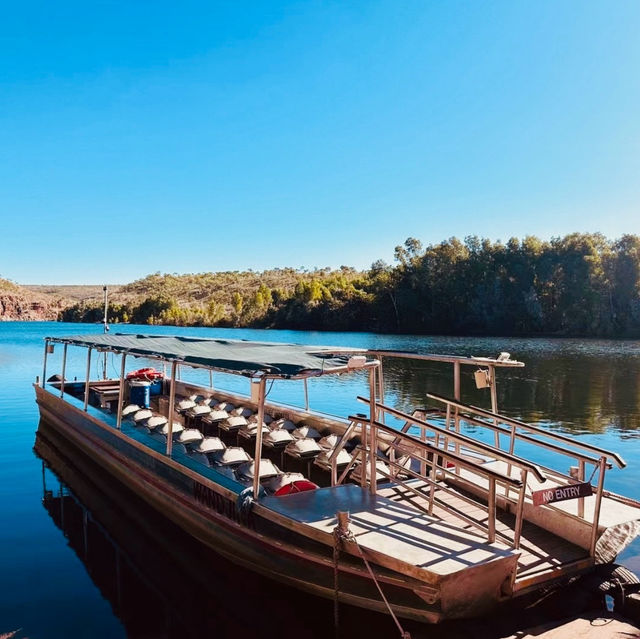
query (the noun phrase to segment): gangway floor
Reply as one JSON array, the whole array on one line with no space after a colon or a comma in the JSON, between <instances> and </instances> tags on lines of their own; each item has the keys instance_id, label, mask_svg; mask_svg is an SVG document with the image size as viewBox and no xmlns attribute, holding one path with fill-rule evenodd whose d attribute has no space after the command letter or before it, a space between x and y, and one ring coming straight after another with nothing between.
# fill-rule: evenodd
<instances>
[{"instance_id":1,"label":"gangway floor","mask_svg":"<svg viewBox=\"0 0 640 639\"><path fill-rule=\"evenodd\" d=\"M312 527L317 532L332 536L336 523L336 512L341 511L350 511L350 527L359 545L363 548L437 575L447 575L494 562L515 563L515 552L502 543L487 544L485 540L460 526L459 522L438 517L430 517L412 505L387 497L382 491L374 496L353 483L280 497L268 497L261 499L261 505L281 515ZM413 576L420 577L417 571ZM393 484L388 490L393 491Z\"/></svg>"},{"instance_id":2,"label":"gangway floor","mask_svg":"<svg viewBox=\"0 0 640 639\"><path fill-rule=\"evenodd\" d=\"M589 556L586 550L530 522L523 521L520 545L520 556L518 562L518 579L525 579L537 575L552 573L560 575L565 567L577 567L575 563L584 560L588 566ZM477 531L475 527L455 515L453 511L457 511L486 528L488 515L482 504L471 494L447 487L449 492L436 488L434 495L434 516L462 530ZM380 488L379 494L391 500L412 504L418 508L427 509L429 504L428 488L424 482L417 480L411 483L412 487L424 490L426 495L422 497L399 484L390 485ZM513 539L515 516L498 508L496 514L496 530L499 542L510 543ZM462 497L456 497L455 492L476 501L477 505L471 504Z\"/></svg>"}]
</instances>

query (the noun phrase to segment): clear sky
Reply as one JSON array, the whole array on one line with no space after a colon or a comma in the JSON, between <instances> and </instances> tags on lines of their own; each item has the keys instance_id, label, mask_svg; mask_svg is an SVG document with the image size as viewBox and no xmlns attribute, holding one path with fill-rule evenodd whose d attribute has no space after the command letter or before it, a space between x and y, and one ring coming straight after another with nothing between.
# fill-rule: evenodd
<instances>
[{"instance_id":1,"label":"clear sky","mask_svg":"<svg viewBox=\"0 0 640 639\"><path fill-rule=\"evenodd\" d=\"M0 275L20 283L124 283L151 273L353 265L363 269L379 258L392 262L394 246L413 235L426 243L475 234L495 240L532 234L547 238L575 231L599 231L611 238L640 231L640 2L536 1L532 2L380 1L209 1L35 2L3 1L0 23Z\"/></svg>"}]
</instances>

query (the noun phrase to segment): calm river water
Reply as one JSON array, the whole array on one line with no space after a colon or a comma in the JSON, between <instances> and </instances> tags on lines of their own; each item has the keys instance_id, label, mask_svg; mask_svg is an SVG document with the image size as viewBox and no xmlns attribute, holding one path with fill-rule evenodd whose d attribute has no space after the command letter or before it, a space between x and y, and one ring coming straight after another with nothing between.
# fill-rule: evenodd
<instances>
[{"instance_id":1,"label":"calm river water","mask_svg":"<svg viewBox=\"0 0 640 639\"><path fill-rule=\"evenodd\" d=\"M232 567L162 523L162 540L127 525L127 508L143 508L128 497L117 503L108 502L89 485L69 476L63 486L51 469L45 470L33 450L39 418L31 384L42 371L43 337L101 331L101 326L57 323L0 323L0 422L4 439L0 451L0 503L2 507L0 534L0 634L18 631L15 637L35 639L73 637L333 637L332 603L310 598ZM494 356L503 351L526 363L526 368L498 372L500 412L570 434L580 439L621 452L629 467L607 473L607 488L640 499L640 342L560 339L455 338L307 332L129 326L113 327L111 331L183 334L457 354ZM405 367L390 362L386 367L387 403L407 408L424 405L426 391L452 395L451 369L417 363ZM309 384L311 407L343 415L364 410L353 398L366 390L365 378L314 380ZM388 618L343 608L341 621L344 631L358 634L370 627L373 636L398 636ZM303 388L295 382L273 386L271 398L302 404ZM633 543L617 561L640 573L640 543ZM67 377L84 378L84 351L70 352ZM61 347L50 358L47 376L60 371ZM82 509L74 499L79 499L89 510L88 539L83 539ZM463 372L463 391L474 393L471 368ZM488 406L488 398L477 390L473 403ZM446 636L439 629L424 630L431 637ZM116 376L116 361L108 363L110 375ZM540 461L554 466L552 457Z\"/></svg>"}]
</instances>

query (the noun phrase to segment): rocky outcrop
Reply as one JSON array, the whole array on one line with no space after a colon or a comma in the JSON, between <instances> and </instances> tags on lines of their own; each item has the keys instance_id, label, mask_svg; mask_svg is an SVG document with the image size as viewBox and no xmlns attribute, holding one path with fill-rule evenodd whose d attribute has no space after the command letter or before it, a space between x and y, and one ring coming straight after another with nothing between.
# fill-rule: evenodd
<instances>
[{"instance_id":1,"label":"rocky outcrop","mask_svg":"<svg viewBox=\"0 0 640 639\"><path fill-rule=\"evenodd\" d=\"M51 296L36 294L5 280L0 280L0 321L35 321L56 320L64 304L62 299Z\"/></svg>"}]
</instances>

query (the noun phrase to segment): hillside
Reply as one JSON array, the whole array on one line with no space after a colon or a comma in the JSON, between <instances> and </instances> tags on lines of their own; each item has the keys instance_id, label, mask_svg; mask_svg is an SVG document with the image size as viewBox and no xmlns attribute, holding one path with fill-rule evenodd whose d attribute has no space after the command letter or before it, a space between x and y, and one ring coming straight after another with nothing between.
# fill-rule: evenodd
<instances>
[{"instance_id":1,"label":"hillside","mask_svg":"<svg viewBox=\"0 0 640 639\"><path fill-rule=\"evenodd\" d=\"M5 279L0 278L0 321L7 321L24 320L28 321L37 320L56 320L64 307L68 305L68 301L58 296L39 291L34 291Z\"/></svg>"},{"instance_id":2,"label":"hillside","mask_svg":"<svg viewBox=\"0 0 640 639\"><path fill-rule=\"evenodd\" d=\"M412 237L396 248L394 266L378 260L364 273L345 266L338 269L242 271L177 275L156 273L125 285L110 287L108 321L150 324L255 327L314 330L351 330L424 334L622 337L640 338L640 237L631 234L612 241L599 234L573 234L545 241L532 236L510 239L506 244L470 236L461 241L456 238L425 246ZM2 280L2 319L52 319L56 308L60 309L59 319L67 321L101 322L103 314L102 287L24 287Z\"/></svg>"},{"instance_id":3,"label":"hillside","mask_svg":"<svg viewBox=\"0 0 640 639\"><path fill-rule=\"evenodd\" d=\"M343 300L357 293L356 286L364 275L348 267L337 270L319 269L312 271L301 271L290 268L269 270L264 272L242 271L177 275L156 273L109 291L109 322L136 322L184 325L255 326L271 326L283 321L294 324L308 315L309 307L320 303ZM96 298L87 297L71 305L62 312L62 319L69 321L99 321L102 316L102 295Z\"/></svg>"},{"instance_id":4,"label":"hillside","mask_svg":"<svg viewBox=\"0 0 640 639\"><path fill-rule=\"evenodd\" d=\"M99 300L103 300L103 285L46 285L29 284L21 286L35 293L60 298L65 301L67 305L79 302L85 302ZM110 295L119 289L121 285L108 285Z\"/></svg>"}]
</instances>

